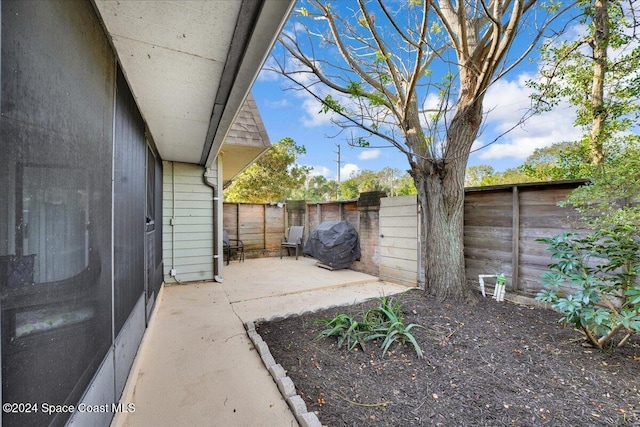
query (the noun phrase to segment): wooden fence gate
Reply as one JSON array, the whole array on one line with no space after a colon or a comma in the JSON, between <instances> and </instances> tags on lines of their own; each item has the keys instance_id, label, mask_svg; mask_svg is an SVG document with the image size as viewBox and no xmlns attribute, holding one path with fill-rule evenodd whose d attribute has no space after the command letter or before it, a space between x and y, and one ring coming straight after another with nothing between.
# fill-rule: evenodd
<instances>
[{"instance_id":1,"label":"wooden fence gate","mask_svg":"<svg viewBox=\"0 0 640 427\"><path fill-rule=\"evenodd\" d=\"M416 195L388 198L381 198L379 222L380 242L380 266L379 275L380 279L409 286L417 286L418 272L419 229L418 204Z\"/></svg>"}]
</instances>

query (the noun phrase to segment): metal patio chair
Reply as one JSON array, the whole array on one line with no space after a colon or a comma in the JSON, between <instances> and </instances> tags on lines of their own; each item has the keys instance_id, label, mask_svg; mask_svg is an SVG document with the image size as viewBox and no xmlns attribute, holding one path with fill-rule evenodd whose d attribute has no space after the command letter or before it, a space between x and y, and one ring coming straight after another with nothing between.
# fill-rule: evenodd
<instances>
[{"instance_id":1,"label":"metal patio chair","mask_svg":"<svg viewBox=\"0 0 640 427\"><path fill-rule=\"evenodd\" d=\"M303 238L304 226L291 226L289 229L288 237L281 240L280 255L281 260L282 258L282 252L285 247L287 249L287 253L289 256L289 249L295 249L296 259L297 261L299 253L303 252L302 251L302 244Z\"/></svg>"},{"instance_id":2,"label":"metal patio chair","mask_svg":"<svg viewBox=\"0 0 640 427\"><path fill-rule=\"evenodd\" d=\"M228 232L225 230L223 230L223 251L226 257L226 264L229 265L230 260L231 252L234 251L238 254L238 258L239 262L243 262L245 258L245 254L244 245L243 241L238 239L230 239Z\"/></svg>"}]
</instances>

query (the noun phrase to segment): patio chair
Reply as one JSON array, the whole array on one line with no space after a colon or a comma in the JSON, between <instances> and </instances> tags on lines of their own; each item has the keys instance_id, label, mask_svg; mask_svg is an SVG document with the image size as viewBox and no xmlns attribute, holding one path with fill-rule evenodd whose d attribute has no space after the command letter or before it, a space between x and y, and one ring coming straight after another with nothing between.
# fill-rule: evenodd
<instances>
[{"instance_id":1,"label":"patio chair","mask_svg":"<svg viewBox=\"0 0 640 427\"><path fill-rule=\"evenodd\" d=\"M304 226L293 226L289 228L288 237L281 240L280 255L281 260L282 258L282 251L285 247L287 249L287 253L289 256L289 249L295 249L296 259L297 261L298 257L299 251L302 252L302 242L303 238Z\"/></svg>"},{"instance_id":2,"label":"patio chair","mask_svg":"<svg viewBox=\"0 0 640 427\"><path fill-rule=\"evenodd\" d=\"M245 257L244 244L242 240L236 239L230 239L228 232L225 230L223 230L223 251L226 256L226 264L229 265L230 257L232 251L235 251L238 255L239 262L243 262Z\"/></svg>"}]
</instances>

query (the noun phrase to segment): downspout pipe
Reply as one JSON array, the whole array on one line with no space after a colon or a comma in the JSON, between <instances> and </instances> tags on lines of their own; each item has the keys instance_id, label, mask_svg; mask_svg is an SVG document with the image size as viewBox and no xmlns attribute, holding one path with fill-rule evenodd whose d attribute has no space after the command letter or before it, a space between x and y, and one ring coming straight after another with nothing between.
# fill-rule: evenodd
<instances>
[{"instance_id":1,"label":"downspout pipe","mask_svg":"<svg viewBox=\"0 0 640 427\"><path fill-rule=\"evenodd\" d=\"M213 196L212 202L213 204L213 230L212 234L213 256L213 281L220 283L223 281L221 268L220 265L220 260L221 260L218 243L220 238L218 230L220 225L219 220L220 215L219 208L219 190L218 175L220 171L216 171L206 167L203 178L206 185L212 188Z\"/></svg>"}]
</instances>

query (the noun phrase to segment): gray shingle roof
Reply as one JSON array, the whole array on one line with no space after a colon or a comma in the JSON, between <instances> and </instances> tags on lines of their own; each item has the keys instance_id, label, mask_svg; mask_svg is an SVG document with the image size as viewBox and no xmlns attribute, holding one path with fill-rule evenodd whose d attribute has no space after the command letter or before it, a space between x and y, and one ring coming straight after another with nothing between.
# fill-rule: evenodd
<instances>
[{"instance_id":1,"label":"gray shingle roof","mask_svg":"<svg viewBox=\"0 0 640 427\"><path fill-rule=\"evenodd\" d=\"M255 101L251 93L250 93L242 106L224 142L226 144L240 145L256 147L269 147L271 143Z\"/></svg>"}]
</instances>

